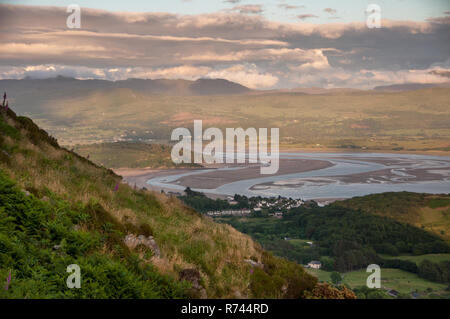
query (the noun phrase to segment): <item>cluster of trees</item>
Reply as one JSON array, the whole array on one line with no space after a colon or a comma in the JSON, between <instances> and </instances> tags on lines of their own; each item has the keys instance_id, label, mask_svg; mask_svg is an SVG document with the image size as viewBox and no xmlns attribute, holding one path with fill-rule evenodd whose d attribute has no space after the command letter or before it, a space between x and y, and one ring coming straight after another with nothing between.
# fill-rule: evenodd
<instances>
[{"instance_id":1,"label":"cluster of trees","mask_svg":"<svg viewBox=\"0 0 450 319\"><path fill-rule=\"evenodd\" d=\"M227 201L222 199L218 199L214 200L204 195L203 193L194 191L187 187L185 191L185 195L179 197L185 204L202 213L205 213L209 211L214 211L230 209L231 205Z\"/></svg>"},{"instance_id":2,"label":"cluster of trees","mask_svg":"<svg viewBox=\"0 0 450 319\"><path fill-rule=\"evenodd\" d=\"M378 253L397 255L401 253L413 254L417 255L431 253L445 253L450 252L450 247L445 241L434 235L416 227L403 223L398 222L390 218L372 215L362 212L340 207L332 207L329 206L321 208L319 207L308 209L302 207L290 210L290 213L285 215L285 220L296 226L298 238L308 238L319 241L321 245L330 249L330 253L336 249L336 243L354 246L345 248L355 249L359 250L358 246L369 248Z\"/></svg>"},{"instance_id":3,"label":"cluster of trees","mask_svg":"<svg viewBox=\"0 0 450 319\"><path fill-rule=\"evenodd\" d=\"M193 191L189 186L185 190L185 195L179 197L185 204L202 213L210 211L217 211L231 209L250 209L255 207L257 202L261 201L263 197L249 197L242 195L235 194L233 200L238 203L234 205L230 205L228 201L221 199L212 199L200 192Z\"/></svg>"},{"instance_id":4,"label":"cluster of trees","mask_svg":"<svg viewBox=\"0 0 450 319\"><path fill-rule=\"evenodd\" d=\"M450 261L443 261L438 263L434 263L428 260L423 260L420 264L418 268L418 275L421 277L431 281L447 284L450 284Z\"/></svg>"},{"instance_id":5,"label":"cluster of trees","mask_svg":"<svg viewBox=\"0 0 450 319\"><path fill-rule=\"evenodd\" d=\"M378 263L381 267L386 268L394 268L403 270L409 272L418 274L418 268L415 262L410 261L406 260L396 259L381 259Z\"/></svg>"}]
</instances>

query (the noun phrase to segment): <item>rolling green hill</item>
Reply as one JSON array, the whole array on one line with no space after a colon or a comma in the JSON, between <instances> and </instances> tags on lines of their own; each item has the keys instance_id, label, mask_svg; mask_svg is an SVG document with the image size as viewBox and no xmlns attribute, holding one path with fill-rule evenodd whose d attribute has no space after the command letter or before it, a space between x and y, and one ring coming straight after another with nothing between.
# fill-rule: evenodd
<instances>
[{"instance_id":1,"label":"rolling green hill","mask_svg":"<svg viewBox=\"0 0 450 319\"><path fill-rule=\"evenodd\" d=\"M392 218L398 221L410 224L431 232L450 242L450 194L435 195L406 192L396 192L394 193L388 193L376 194L334 202L331 206L356 209L370 214Z\"/></svg>"},{"instance_id":2,"label":"rolling green hill","mask_svg":"<svg viewBox=\"0 0 450 319\"><path fill-rule=\"evenodd\" d=\"M88 157L94 163L110 168L145 168L149 167L154 168L170 168L193 167L202 167L194 163L190 164L186 163L174 164L171 158L171 146L166 144L154 144L142 143L120 142L114 143L107 143L83 145L75 145L72 150L84 157Z\"/></svg>"},{"instance_id":3,"label":"rolling green hill","mask_svg":"<svg viewBox=\"0 0 450 319\"><path fill-rule=\"evenodd\" d=\"M94 85L88 91L68 84L61 87L55 95L48 90L27 90L27 94L15 94L14 103L19 113L32 117L42 127L58 138L63 145L87 144L120 141L168 140L173 129L177 127L192 127L194 119L202 119L205 127L217 127L223 129L227 127L280 127L280 142L283 148L298 148L395 151L424 151L448 152L450 148L450 110L449 106L450 88L432 88L400 92L336 90L314 95L301 92L257 91L243 94L201 95L180 96L172 93L153 93L130 86L104 87Z\"/></svg>"},{"instance_id":4,"label":"rolling green hill","mask_svg":"<svg viewBox=\"0 0 450 319\"><path fill-rule=\"evenodd\" d=\"M109 170L96 165L75 153L59 147L57 142L28 118L17 116L10 108L7 113L0 110L0 276L5 279L10 273L12 278L9 290L1 290L1 298L181 298L185 297L236 298L298 298L321 294L336 297L336 288L316 289L316 279L308 274L298 264L273 256L265 251L249 237L224 224L219 224L184 206L175 198L142 190L136 191L121 182L121 178ZM70 290L65 287L67 265L76 263L81 267L82 289ZM352 296L350 291L344 297Z\"/></svg>"}]
</instances>

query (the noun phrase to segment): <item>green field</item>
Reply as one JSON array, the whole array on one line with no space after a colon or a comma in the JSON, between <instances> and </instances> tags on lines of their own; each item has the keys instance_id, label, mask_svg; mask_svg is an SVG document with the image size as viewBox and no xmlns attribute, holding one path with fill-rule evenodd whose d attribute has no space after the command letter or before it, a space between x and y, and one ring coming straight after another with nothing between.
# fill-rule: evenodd
<instances>
[{"instance_id":1,"label":"green field","mask_svg":"<svg viewBox=\"0 0 450 319\"><path fill-rule=\"evenodd\" d=\"M421 278L414 274L397 269L383 268L381 270L381 280L382 288L387 289L394 289L401 293L409 294L413 292L417 292L422 295L427 296L433 293L436 294L446 294L445 290L447 285L431 282ZM348 285L352 288L355 288L365 286L367 278L370 274L363 270L359 270L342 274L343 279L343 283ZM319 281L325 281L330 282L330 276L331 272L324 271L322 270L308 269L308 272L319 278Z\"/></svg>"},{"instance_id":2,"label":"green field","mask_svg":"<svg viewBox=\"0 0 450 319\"><path fill-rule=\"evenodd\" d=\"M107 143L84 145L75 145L73 148L74 151L82 156L87 157L96 164L104 166L108 168L149 168L169 168L192 167L199 167L199 164L190 164L184 163L177 165L171 160L171 146L163 144L131 143L129 142L118 142L114 143Z\"/></svg>"},{"instance_id":3,"label":"green field","mask_svg":"<svg viewBox=\"0 0 450 319\"><path fill-rule=\"evenodd\" d=\"M309 242L313 242L311 240L297 239L290 239L289 242L292 245L298 247L308 247L311 245L307 243Z\"/></svg>"}]
</instances>

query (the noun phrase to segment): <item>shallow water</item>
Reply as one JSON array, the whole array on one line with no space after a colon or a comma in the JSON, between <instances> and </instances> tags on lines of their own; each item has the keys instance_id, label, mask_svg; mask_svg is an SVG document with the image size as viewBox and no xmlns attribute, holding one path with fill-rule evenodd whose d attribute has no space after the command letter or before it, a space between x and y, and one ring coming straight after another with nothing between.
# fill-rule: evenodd
<instances>
[{"instance_id":1,"label":"shallow water","mask_svg":"<svg viewBox=\"0 0 450 319\"><path fill-rule=\"evenodd\" d=\"M203 192L226 195L240 194L250 196L281 196L306 199L337 198L347 198L375 193L395 191L405 191L429 193L450 193L450 175L444 176L439 180L427 181L417 181L409 182L404 180L411 176L404 169L426 169L430 171L437 168L445 167L450 169L450 157L433 156L409 154L354 153L281 153L280 158L291 158L321 160L326 160L332 163L332 167L305 172L274 176L261 175L261 177L229 183L213 189L193 189ZM390 168L392 175L399 177L386 181L382 181L369 178L363 182L350 183L341 181L338 176L377 171ZM185 186L177 185L176 181L181 177L206 173L212 170L199 170L181 174L153 178L147 182L151 186L175 189L180 191L184 190ZM377 159L382 160L393 160L399 163L389 165L368 161ZM221 171L241 169L243 168L220 168ZM258 185L274 181L276 185Z\"/></svg>"}]
</instances>

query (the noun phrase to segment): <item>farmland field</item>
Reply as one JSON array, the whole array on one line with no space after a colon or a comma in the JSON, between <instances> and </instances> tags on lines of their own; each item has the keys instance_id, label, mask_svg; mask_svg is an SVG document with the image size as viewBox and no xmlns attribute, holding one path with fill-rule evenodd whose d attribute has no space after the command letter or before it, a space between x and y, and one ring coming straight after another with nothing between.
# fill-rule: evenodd
<instances>
[{"instance_id":1,"label":"farmland field","mask_svg":"<svg viewBox=\"0 0 450 319\"><path fill-rule=\"evenodd\" d=\"M414 274L399 269L381 268L381 282L382 288L396 290L401 293L409 294L413 292L417 292L422 295L429 295L432 293L441 295L446 293L445 290L447 285L431 282L421 278ZM351 288L355 288L365 286L367 278L370 274L363 270L359 270L342 274L343 279L343 283L349 285ZM308 269L308 272L318 277L319 281L330 281L330 276L331 272L313 269Z\"/></svg>"}]
</instances>

